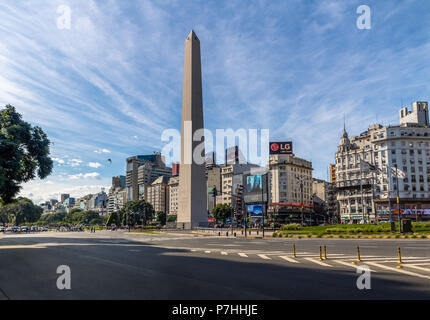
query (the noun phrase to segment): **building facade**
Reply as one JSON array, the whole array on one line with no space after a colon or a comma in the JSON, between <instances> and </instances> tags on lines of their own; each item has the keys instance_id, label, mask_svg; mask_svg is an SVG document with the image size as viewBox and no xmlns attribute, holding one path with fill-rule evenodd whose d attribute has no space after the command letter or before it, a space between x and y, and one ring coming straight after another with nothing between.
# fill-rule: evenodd
<instances>
[{"instance_id":1,"label":"building facade","mask_svg":"<svg viewBox=\"0 0 430 320\"><path fill-rule=\"evenodd\" d=\"M160 176L147 188L146 201L150 203L153 207L155 212L163 212L169 215L169 188L168 183L170 178L166 176Z\"/></svg>"},{"instance_id":2,"label":"building facade","mask_svg":"<svg viewBox=\"0 0 430 320\"><path fill-rule=\"evenodd\" d=\"M274 217L274 220L285 223L299 223L308 221L309 224L312 219L311 214L313 209L312 172L312 162L299 158L292 154L280 154L269 157L269 166L270 170L269 181L269 197L270 201L269 206L269 210Z\"/></svg>"},{"instance_id":3,"label":"building facade","mask_svg":"<svg viewBox=\"0 0 430 320\"><path fill-rule=\"evenodd\" d=\"M405 107L400 110L400 125L393 126L371 125L368 130L357 136L349 138L345 128L342 135L336 155L336 176L337 198L339 202L341 219L346 223L357 223L369 221L377 221L395 218L396 212L389 210L396 207L397 192L400 200L401 209L430 209L430 129L428 125L428 109L427 102L415 102L410 113ZM422 219L429 218L422 215Z\"/></svg>"},{"instance_id":4,"label":"building facade","mask_svg":"<svg viewBox=\"0 0 430 320\"><path fill-rule=\"evenodd\" d=\"M171 215L177 215L178 213L178 198L179 180L179 176L174 176L169 179L168 185L169 189L169 210L168 214Z\"/></svg>"},{"instance_id":5,"label":"building facade","mask_svg":"<svg viewBox=\"0 0 430 320\"><path fill-rule=\"evenodd\" d=\"M144 199L146 193L145 188L149 187L159 176L166 176L170 177L172 172L171 168L166 166L162 155L158 153L155 153L151 155L141 155L130 157L126 159L126 201L130 201Z\"/></svg>"}]
</instances>

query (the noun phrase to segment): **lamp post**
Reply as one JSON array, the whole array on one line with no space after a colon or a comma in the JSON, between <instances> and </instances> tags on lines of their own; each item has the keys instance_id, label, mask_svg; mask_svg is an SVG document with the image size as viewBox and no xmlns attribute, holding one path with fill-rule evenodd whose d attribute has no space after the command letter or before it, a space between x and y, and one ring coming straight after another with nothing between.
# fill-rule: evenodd
<instances>
[{"instance_id":1,"label":"lamp post","mask_svg":"<svg viewBox=\"0 0 430 320\"><path fill-rule=\"evenodd\" d=\"M300 206L301 210L301 226L304 226L304 221L303 204L303 180L302 178L298 178L296 175L295 177L300 183L301 200Z\"/></svg>"},{"instance_id":2,"label":"lamp post","mask_svg":"<svg viewBox=\"0 0 430 320\"><path fill-rule=\"evenodd\" d=\"M399 233L402 233L401 220L400 204L399 199L399 192L398 179L398 175L397 164L394 165L396 172L396 180L397 198L397 206L399 218L398 217L399 225Z\"/></svg>"}]
</instances>

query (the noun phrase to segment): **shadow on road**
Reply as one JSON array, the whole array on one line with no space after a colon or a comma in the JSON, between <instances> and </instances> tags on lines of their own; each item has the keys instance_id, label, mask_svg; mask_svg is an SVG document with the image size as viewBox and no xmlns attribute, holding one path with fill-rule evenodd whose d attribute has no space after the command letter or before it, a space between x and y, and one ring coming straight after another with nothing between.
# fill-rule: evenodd
<instances>
[{"instance_id":1,"label":"shadow on road","mask_svg":"<svg viewBox=\"0 0 430 320\"><path fill-rule=\"evenodd\" d=\"M72 238L68 239L60 237L24 238L2 238L0 245L0 297L14 299L218 299L389 299L430 299L430 291L422 281L412 277L380 272L372 275L371 290L358 290L356 284L358 276L353 268L349 270L341 269L308 268L301 265L247 262L230 256L202 257L193 252L157 247L157 242L147 243L118 238ZM71 269L72 290L59 290L56 286L57 277L56 270L59 265L68 265Z\"/></svg>"}]
</instances>

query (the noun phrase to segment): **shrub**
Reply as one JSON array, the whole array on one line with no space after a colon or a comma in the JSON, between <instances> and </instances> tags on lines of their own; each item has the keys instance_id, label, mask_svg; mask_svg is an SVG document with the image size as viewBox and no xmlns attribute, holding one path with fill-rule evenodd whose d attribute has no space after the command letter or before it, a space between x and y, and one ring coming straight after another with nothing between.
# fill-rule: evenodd
<instances>
[{"instance_id":1,"label":"shrub","mask_svg":"<svg viewBox=\"0 0 430 320\"><path fill-rule=\"evenodd\" d=\"M292 224L288 225L284 225L283 227L282 225L280 229L283 230L300 230L303 228L299 225L297 224Z\"/></svg>"}]
</instances>

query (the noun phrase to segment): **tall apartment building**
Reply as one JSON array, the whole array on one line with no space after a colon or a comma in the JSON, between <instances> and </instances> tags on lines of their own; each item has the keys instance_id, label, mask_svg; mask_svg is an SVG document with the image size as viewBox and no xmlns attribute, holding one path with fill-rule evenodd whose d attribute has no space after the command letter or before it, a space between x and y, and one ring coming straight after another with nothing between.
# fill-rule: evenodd
<instances>
[{"instance_id":1,"label":"tall apartment building","mask_svg":"<svg viewBox=\"0 0 430 320\"><path fill-rule=\"evenodd\" d=\"M169 188L168 183L170 178L166 176L159 176L147 189L146 201L152 204L153 208L154 208L155 212L163 212L167 215L169 212Z\"/></svg>"},{"instance_id":2,"label":"tall apartment building","mask_svg":"<svg viewBox=\"0 0 430 320\"><path fill-rule=\"evenodd\" d=\"M107 211L109 214L113 212L115 212L121 210L124 205L126 201L126 191L125 187L126 181L125 176L119 175L121 176L116 176L112 177L112 186L109 191L107 203Z\"/></svg>"},{"instance_id":3,"label":"tall apartment building","mask_svg":"<svg viewBox=\"0 0 430 320\"><path fill-rule=\"evenodd\" d=\"M234 185L243 181L241 178L242 174L246 171L250 171L252 167L253 168L257 168L260 166L253 164L246 164L235 163L231 164L228 164L221 167L221 182L220 189L218 189L218 195L222 196L221 204L228 204L233 205L233 201L232 196L234 189Z\"/></svg>"},{"instance_id":4,"label":"tall apartment building","mask_svg":"<svg viewBox=\"0 0 430 320\"><path fill-rule=\"evenodd\" d=\"M145 188L152 184L158 177L163 176L171 177L172 173L172 169L166 166L162 155L158 153L155 153L151 155L141 155L130 157L126 159L126 200L131 201L141 199L145 199L145 195L146 193Z\"/></svg>"},{"instance_id":5,"label":"tall apartment building","mask_svg":"<svg viewBox=\"0 0 430 320\"><path fill-rule=\"evenodd\" d=\"M177 215L178 213L178 198L179 180L179 176L177 175L170 178L168 183L169 191L169 210L168 214L171 215Z\"/></svg>"},{"instance_id":6,"label":"tall apartment building","mask_svg":"<svg viewBox=\"0 0 430 320\"><path fill-rule=\"evenodd\" d=\"M312 211L313 204L312 193L312 162L299 158L292 154L280 154L269 157L270 178L269 179L270 184L269 191L270 204L269 211L274 213L279 221L286 222L300 222L301 218L299 215L302 211L308 214ZM308 219L309 215L307 215L305 220Z\"/></svg>"},{"instance_id":7,"label":"tall apartment building","mask_svg":"<svg viewBox=\"0 0 430 320\"><path fill-rule=\"evenodd\" d=\"M371 125L368 130L357 136L349 138L345 128L342 135L336 155L336 178L337 196L340 206L340 213L342 220L347 223L357 223L363 221L386 220L389 216L389 207L395 208L397 192L397 184L402 209L430 209L430 131L428 119L428 102L414 102L412 112L403 107L399 112L400 120L400 125L393 126ZM405 175L405 179L393 173L393 169L396 165ZM378 169L370 171L368 163ZM429 214L421 219L430 218Z\"/></svg>"},{"instance_id":8,"label":"tall apartment building","mask_svg":"<svg viewBox=\"0 0 430 320\"><path fill-rule=\"evenodd\" d=\"M297 203L312 204L312 162L290 155L274 155L269 158L270 176L270 186L271 200L275 203L290 202ZM301 183L303 183L303 196L301 189Z\"/></svg>"}]
</instances>

